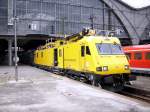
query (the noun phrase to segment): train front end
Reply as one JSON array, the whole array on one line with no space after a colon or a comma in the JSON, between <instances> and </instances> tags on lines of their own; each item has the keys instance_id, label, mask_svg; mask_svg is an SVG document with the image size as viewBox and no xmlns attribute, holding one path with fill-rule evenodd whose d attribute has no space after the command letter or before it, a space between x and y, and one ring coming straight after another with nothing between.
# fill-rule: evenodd
<instances>
[{"instance_id":1,"label":"train front end","mask_svg":"<svg viewBox=\"0 0 150 112\"><path fill-rule=\"evenodd\" d=\"M101 74L101 75L118 74L130 74L130 69L128 61L120 45L121 44L105 43L97 43L96 45L97 53L98 51L97 55L98 53L97 58L97 60L100 60L96 63L97 69L96 67L96 72Z\"/></svg>"},{"instance_id":2,"label":"train front end","mask_svg":"<svg viewBox=\"0 0 150 112\"><path fill-rule=\"evenodd\" d=\"M123 51L120 43L119 39L115 37L108 37L106 38L98 36L92 39L94 40L92 41L93 45L93 51L95 55L95 73L98 79L99 78L100 78L100 82L99 82L103 88L107 89L107 87L113 87L113 90L115 87L115 91L117 89L122 89L125 83L129 83L130 80L135 80L135 78L131 77L130 72L130 68L129 63L126 56Z\"/></svg>"}]
</instances>

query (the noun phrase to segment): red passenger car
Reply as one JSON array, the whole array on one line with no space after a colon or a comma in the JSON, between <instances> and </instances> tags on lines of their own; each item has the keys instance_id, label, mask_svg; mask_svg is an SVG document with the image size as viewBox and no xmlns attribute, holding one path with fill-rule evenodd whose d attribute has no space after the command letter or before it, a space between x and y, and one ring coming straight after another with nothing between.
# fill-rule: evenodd
<instances>
[{"instance_id":1,"label":"red passenger car","mask_svg":"<svg viewBox=\"0 0 150 112\"><path fill-rule=\"evenodd\" d=\"M126 53L127 57L128 56L131 69L131 71L135 73L139 73L150 74L150 44L146 45L142 45L132 46L125 47L123 48L125 53Z\"/></svg>"}]
</instances>

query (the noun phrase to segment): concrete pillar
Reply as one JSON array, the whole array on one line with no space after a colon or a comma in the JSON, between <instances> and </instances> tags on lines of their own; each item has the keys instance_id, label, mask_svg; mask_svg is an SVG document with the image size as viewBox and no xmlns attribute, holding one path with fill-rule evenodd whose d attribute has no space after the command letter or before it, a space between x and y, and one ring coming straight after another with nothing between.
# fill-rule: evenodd
<instances>
[{"instance_id":1,"label":"concrete pillar","mask_svg":"<svg viewBox=\"0 0 150 112\"><path fill-rule=\"evenodd\" d=\"M10 38L8 41L8 65L11 66L12 66L12 40Z\"/></svg>"}]
</instances>

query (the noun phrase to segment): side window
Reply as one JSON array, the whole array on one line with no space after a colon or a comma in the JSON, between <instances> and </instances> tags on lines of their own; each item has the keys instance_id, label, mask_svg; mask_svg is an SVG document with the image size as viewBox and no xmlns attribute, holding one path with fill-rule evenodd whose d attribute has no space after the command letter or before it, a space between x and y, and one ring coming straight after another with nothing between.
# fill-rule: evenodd
<instances>
[{"instance_id":1,"label":"side window","mask_svg":"<svg viewBox=\"0 0 150 112\"><path fill-rule=\"evenodd\" d=\"M140 53L135 53L134 55L134 59L137 60L141 60L142 58L142 54Z\"/></svg>"},{"instance_id":2,"label":"side window","mask_svg":"<svg viewBox=\"0 0 150 112\"><path fill-rule=\"evenodd\" d=\"M86 46L86 53L87 55L91 55L91 53L89 47L90 46Z\"/></svg>"},{"instance_id":3,"label":"side window","mask_svg":"<svg viewBox=\"0 0 150 112\"><path fill-rule=\"evenodd\" d=\"M85 53L85 46L81 46L81 56L84 57L85 56L84 51Z\"/></svg>"},{"instance_id":4,"label":"side window","mask_svg":"<svg viewBox=\"0 0 150 112\"><path fill-rule=\"evenodd\" d=\"M62 50L60 48L59 53L59 57L62 57Z\"/></svg>"},{"instance_id":5,"label":"side window","mask_svg":"<svg viewBox=\"0 0 150 112\"><path fill-rule=\"evenodd\" d=\"M130 60L131 58L131 53L126 53L127 58Z\"/></svg>"},{"instance_id":6,"label":"side window","mask_svg":"<svg viewBox=\"0 0 150 112\"><path fill-rule=\"evenodd\" d=\"M43 52L41 52L41 56L43 59Z\"/></svg>"},{"instance_id":7,"label":"side window","mask_svg":"<svg viewBox=\"0 0 150 112\"><path fill-rule=\"evenodd\" d=\"M145 56L146 61L147 60L150 60L150 52L147 52Z\"/></svg>"},{"instance_id":8,"label":"side window","mask_svg":"<svg viewBox=\"0 0 150 112\"><path fill-rule=\"evenodd\" d=\"M37 54L37 59L38 57L38 52Z\"/></svg>"}]
</instances>

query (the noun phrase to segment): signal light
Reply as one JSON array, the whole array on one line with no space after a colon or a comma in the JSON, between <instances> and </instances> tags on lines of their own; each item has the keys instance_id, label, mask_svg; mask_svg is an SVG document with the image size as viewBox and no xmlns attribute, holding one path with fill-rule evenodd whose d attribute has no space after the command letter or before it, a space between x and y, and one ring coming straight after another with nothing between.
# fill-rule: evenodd
<instances>
[{"instance_id":1,"label":"signal light","mask_svg":"<svg viewBox=\"0 0 150 112\"><path fill-rule=\"evenodd\" d=\"M125 70L129 70L129 65L125 65Z\"/></svg>"},{"instance_id":2,"label":"signal light","mask_svg":"<svg viewBox=\"0 0 150 112\"><path fill-rule=\"evenodd\" d=\"M104 66L102 67L98 67L97 66L96 71L108 71L108 66Z\"/></svg>"},{"instance_id":3,"label":"signal light","mask_svg":"<svg viewBox=\"0 0 150 112\"><path fill-rule=\"evenodd\" d=\"M97 66L96 71L102 71L102 67L98 67Z\"/></svg>"},{"instance_id":4,"label":"signal light","mask_svg":"<svg viewBox=\"0 0 150 112\"><path fill-rule=\"evenodd\" d=\"M108 66L103 66L103 71L108 71Z\"/></svg>"}]
</instances>

